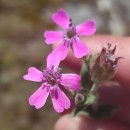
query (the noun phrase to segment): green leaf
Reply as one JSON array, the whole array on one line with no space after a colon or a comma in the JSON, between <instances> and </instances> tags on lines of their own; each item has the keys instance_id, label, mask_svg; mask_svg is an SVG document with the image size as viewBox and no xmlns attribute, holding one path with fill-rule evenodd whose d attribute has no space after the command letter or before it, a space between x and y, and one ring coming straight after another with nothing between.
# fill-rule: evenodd
<instances>
[{"instance_id":1,"label":"green leaf","mask_svg":"<svg viewBox=\"0 0 130 130\"><path fill-rule=\"evenodd\" d=\"M83 65L82 66L81 71L80 75L81 73L81 86L88 91L90 90L93 83L91 79L90 72L90 68L89 64L90 66L91 57L90 57L86 58L86 59Z\"/></svg>"},{"instance_id":2,"label":"green leaf","mask_svg":"<svg viewBox=\"0 0 130 130\"><path fill-rule=\"evenodd\" d=\"M97 98L97 95L92 93L87 96L85 104L88 105L94 104Z\"/></svg>"}]
</instances>

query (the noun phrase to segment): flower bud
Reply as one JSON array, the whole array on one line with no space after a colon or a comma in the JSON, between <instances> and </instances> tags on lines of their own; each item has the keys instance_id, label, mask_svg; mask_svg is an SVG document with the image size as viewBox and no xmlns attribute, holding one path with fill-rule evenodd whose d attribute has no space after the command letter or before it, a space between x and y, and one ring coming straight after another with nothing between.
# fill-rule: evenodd
<instances>
[{"instance_id":1,"label":"flower bud","mask_svg":"<svg viewBox=\"0 0 130 130\"><path fill-rule=\"evenodd\" d=\"M86 98L84 94L80 93L77 93L75 96L75 104L78 105L83 105L85 101Z\"/></svg>"}]
</instances>

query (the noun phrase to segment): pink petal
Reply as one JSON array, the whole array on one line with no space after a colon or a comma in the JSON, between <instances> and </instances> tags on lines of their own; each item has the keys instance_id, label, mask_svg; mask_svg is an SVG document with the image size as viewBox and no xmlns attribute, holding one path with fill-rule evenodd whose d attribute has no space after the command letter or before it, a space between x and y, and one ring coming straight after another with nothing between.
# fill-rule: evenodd
<instances>
[{"instance_id":1,"label":"pink petal","mask_svg":"<svg viewBox=\"0 0 130 130\"><path fill-rule=\"evenodd\" d=\"M42 85L34 94L30 96L29 101L29 103L31 106L35 106L36 109L38 109L45 105L45 103L49 94L49 87Z\"/></svg>"},{"instance_id":2,"label":"pink petal","mask_svg":"<svg viewBox=\"0 0 130 130\"><path fill-rule=\"evenodd\" d=\"M75 39L72 45L72 46L74 53L75 57L80 58L88 54L88 49L86 45L77 37L76 40Z\"/></svg>"},{"instance_id":3,"label":"pink petal","mask_svg":"<svg viewBox=\"0 0 130 130\"><path fill-rule=\"evenodd\" d=\"M66 109L70 108L71 103L70 105L70 100L69 99L61 89L57 86L54 86L57 88L53 88L50 92L53 105L54 108L56 112L63 112L65 108Z\"/></svg>"},{"instance_id":4,"label":"pink petal","mask_svg":"<svg viewBox=\"0 0 130 130\"><path fill-rule=\"evenodd\" d=\"M41 82L43 79L42 72L37 69L34 67L30 67L28 70L28 74L27 74L22 77L26 80L34 81L37 82Z\"/></svg>"},{"instance_id":5,"label":"pink petal","mask_svg":"<svg viewBox=\"0 0 130 130\"><path fill-rule=\"evenodd\" d=\"M55 23L61 27L61 28L66 29L69 27L70 19L66 11L62 9L59 10L55 13L52 15L52 19Z\"/></svg>"},{"instance_id":6,"label":"pink petal","mask_svg":"<svg viewBox=\"0 0 130 130\"><path fill-rule=\"evenodd\" d=\"M56 56L57 57L56 55L60 55L60 60L64 60L66 58L68 51L68 47L63 43L62 43L52 52L54 57L53 58Z\"/></svg>"},{"instance_id":7,"label":"pink petal","mask_svg":"<svg viewBox=\"0 0 130 130\"><path fill-rule=\"evenodd\" d=\"M80 76L76 74L62 74L61 79L61 84L64 86L69 88L73 90L79 90L80 86Z\"/></svg>"},{"instance_id":8,"label":"pink petal","mask_svg":"<svg viewBox=\"0 0 130 130\"><path fill-rule=\"evenodd\" d=\"M63 33L62 32L54 31L46 31L44 34L45 42L48 44L52 44L63 39L62 38Z\"/></svg>"},{"instance_id":9,"label":"pink petal","mask_svg":"<svg viewBox=\"0 0 130 130\"><path fill-rule=\"evenodd\" d=\"M95 22L91 20L92 21L88 21L77 26L76 25L76 30L78 35L85 35L89 36L94 34L96 30L95 23Z\"/></svg>"},{"instance_id":10,"label":"pink petal","mask_svg":"<svg viewBox=\"0 0 130 130\"><path fill-rule=\"evenodd\" d=\"M60 61L61 53L59 52L57 53L50 53L47 57L47 68L49 68L53 66L54 66L54 69L58 68Z\"/></svg>"}]
</instances>

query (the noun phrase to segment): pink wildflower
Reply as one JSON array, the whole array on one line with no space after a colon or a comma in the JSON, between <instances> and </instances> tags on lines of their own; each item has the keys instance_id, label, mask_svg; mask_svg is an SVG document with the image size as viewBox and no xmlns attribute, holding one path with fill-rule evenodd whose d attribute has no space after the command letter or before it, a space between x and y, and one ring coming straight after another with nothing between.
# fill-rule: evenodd
<instances>
[{"instance_id":1,"label":"pink wildflower","mask_svg":"<svg viewBox=\"0 0 130 130\"><path fill-rule=\"evenodd\" d=\"M53 54L53 55L58 53L59 51L63 53L61 53L61 59L59 60L64 60L67 55L68 49L68 47L72 47L72 49L74 52L75 57L80 58L88 54L88 50L87 46L83 43L79 36L89 36L94 34L96 30L94 21L93 20L85 22L75 27L72 24L72 22L65 10L61 9L52 15L52 20L64 30L63 32L61 31L47 31L44 33L45 41L48 44L52 44L59 41L62 43L52 52Z\"/></svg>"},{"instance_id":2,"label":"pink wildflower","mask_svg":"<svg viewBox=\"0 0 130 130\"><path fill-rule=\"evenodd\" d=\"M35 106L36 109L38 109L44 106L45 103L49 94L50 93L54 109L58 112L63 112L64 110L69 108L71 104L69 99L62 90L63 86L64 86L67 88L74 90L78 90L80 86L80 76L76 74L61 74L61 70L62 69L58 68L59 62L59 60L55 60L49 55L47 59L47 69L40 71L34 67L30 67L28 70L28 74L24 75L23 79L37 82L41 82L42 83L40 87L35 93L30 96L29 100L29 104L33 106Z\"/></svg>"}]
</instances>

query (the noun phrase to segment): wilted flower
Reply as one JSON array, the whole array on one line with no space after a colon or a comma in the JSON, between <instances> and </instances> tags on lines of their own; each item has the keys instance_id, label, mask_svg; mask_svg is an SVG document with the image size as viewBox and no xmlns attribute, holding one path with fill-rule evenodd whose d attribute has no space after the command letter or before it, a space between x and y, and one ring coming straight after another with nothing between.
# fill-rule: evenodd
<instances>
[{"instance_id":1,"label":"wilted flower","mask_svg":"<svg viewBox=\"0 0 130 130\"><path fill-rule=\"evenodd\" d=\"M95 62L92 67L91 70L91 76L93 81L95 82L99 82L105 80L109 80L114 75L118 61L118 60L123 57L116 57L114 54L116 49L116 45L112 50L111 48L111 44L109 43L107 43L107 47L103 47L100 54L99 54L95 60Z\"/></svg>"},{"instance_id":2,"label":"wilted flower","mask_svg":"<svg viewBox=\"0 0 130 130\"><path fill-rule=\"evenodd\" d=\"M35 106L36 109L43 107L49 94L50 93L54 109L58 112L63 112L64 110L69 108L71 104L69 99L62 90L63 87L74 90L78 90L80 87L80 76L76 74L61 74L61 70L62 69L58 68L59 62L59 60L56 60L49 55L47 59L47 69L40 71L34 67L30 67L28 70L28 74L24 75L23 79L37 82L41 82L42 84L40 88L33 94L30 96L29 100L29 104Z\"/></svg>"},{"instance_id":3,"label":"wilted flower","mask_svg":"<svg viewBox=\"0 0 130 130\"><path fill-rule=\"evenodd\" d=\"M94 34L96 30L94 21L93 20L85 22L75 27L72 25L72 21L69 17L65 10L61 9L52 15L52 20L64 30L63 32L61 31L47 31L44 33L45 41L48 44L52 44L59 41L61 42L59 46L53 52L52 51L53 55L58 53L60 51L61 53L62 51L60 60L64 60L67 55L68 49L70 47L72 47L72 49L74 52L75 57L80 58L88 54L88 50L87 46L83 43L79 36L89 36Z\"/></svg>"}]
</instances>

